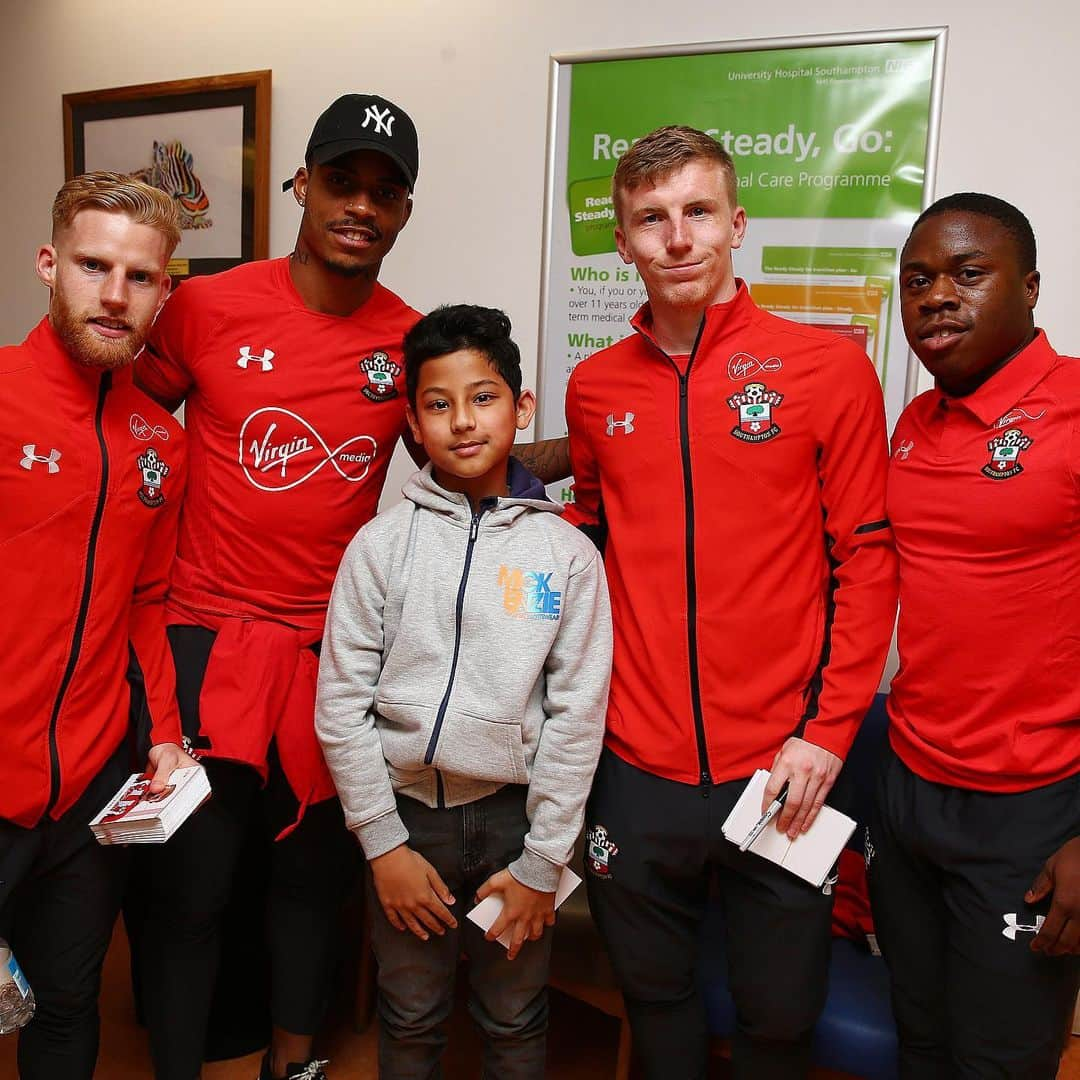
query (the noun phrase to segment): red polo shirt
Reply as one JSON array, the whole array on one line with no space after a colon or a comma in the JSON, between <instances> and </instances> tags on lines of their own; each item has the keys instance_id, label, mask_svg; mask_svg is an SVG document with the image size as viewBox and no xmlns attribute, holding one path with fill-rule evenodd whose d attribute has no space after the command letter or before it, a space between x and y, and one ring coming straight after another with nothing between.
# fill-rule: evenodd
<instances>
[{"instance_id":1,"label":"red polo shirt","mask_svg":"<svg viewBox=\"0 0 1080 1080\"><path fill-rule=\"evenodd\" d=\"M972 789L1003 792L1027 790L1062 779L1080 770L1080 361L1056 354L1040 330L1031 344L969 397L949 398L936 389L918 396L903 413L893 434L887 505L900 560L899 668L889 700L892 745L909 768L928 780Z\"/></svg>"}]
</instances>

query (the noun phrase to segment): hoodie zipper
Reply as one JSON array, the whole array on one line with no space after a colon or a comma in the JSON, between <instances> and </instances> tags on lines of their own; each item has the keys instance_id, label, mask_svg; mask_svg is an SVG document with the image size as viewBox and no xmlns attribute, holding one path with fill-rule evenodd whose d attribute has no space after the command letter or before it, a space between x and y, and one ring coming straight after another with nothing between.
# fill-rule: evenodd
<instances>
[{"instance_id":1,"label":"hoodie zipper","mask_svg":"<svg viewBox=\"0 0 1080 1080\"><path fill-rule=\"evenodd\" d=\"M424 763L431 766L436 751L445 715L453 688L460 648L464 599L473 555L481 519L484 512L497 504L497 498L486 498L480 501L479 508L472 514L464 564L457 593L455 616L455 636L452 660L448 681L438 710L434 727L426 750ZM440 809L445 807L443 784L441 773L436 768L437 798L437 805Z\"/></svg>"},{"instance_id":2,"label":"hoodie zipper","mask_svg":"<svg viewBox=\"0 0 1080 1080\"><path fill-rule=\"evenodd\" d=\"M109 478L109 463L103 428L103 414L107 393L111 387L112 373L106 370L100 381L94 425L101 459L101 472L97 502L90 530L81 597L67 662L51 715L49 728L50 792L44 815L51 813L60 795L61 776L57 738L58 721L63 702L79 659L84 631L89 612L96 557L96 549L105 507Z\"/></svg>"},{"instance_id":3,"label":"hoodie zipper","mask_svg":"<svg viewBox=\"0 0 1080 1080\"><path fill-rule=\"evenodd\" d=\"M685 515L684 523L687 602L687 624L690 689L699 767L699 782L703 798L708 798L713 784L709 763L701 697L698 645L696 565L695 554L695 508L690 445L688 387L690 374L705 327L705 320L703 316L684 372L680 371L675 361L648 336L642 335L669 363L677 376L679 389L679 427Z\"/></svg>"}]
</instances>

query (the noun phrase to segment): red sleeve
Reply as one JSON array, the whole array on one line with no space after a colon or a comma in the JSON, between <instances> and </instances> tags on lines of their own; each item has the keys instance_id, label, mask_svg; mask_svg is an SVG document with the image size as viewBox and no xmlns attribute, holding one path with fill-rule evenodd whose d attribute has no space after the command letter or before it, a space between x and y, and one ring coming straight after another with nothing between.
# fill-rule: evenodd
<instances>
[{"instance_id":1,"label":"red sleeve","mask_svg":"<svg viewBox=\"0 0 1080 1080\"><path fill-rule=\"evenodd\" d=\"M564 515L565 519L575 526L597 526L600 521L600 487L599 472L591 440L587 431L584 414L578 397L576 371L571 376L568 384L565 408L575 497L573 503L567 506Z\"/></svg>"},{"instance_id":2,"label":"red sleeve","mask_svg":"<svg viewBox=\"0 0 1080 1080\"><path fill-rule=\"evenodd\" d=\"M192 301L193 290L190 283L181 283L169 297L154 323L145 348L136 361L135 376L136 382L145 392L167 408L172 409L185 399L195 380L190 367L201 331L196 305Z\"/></svg>"},{"instance_id":3,"label":"red sleeve","mask_svg":"<svg viewBox=\"0 0 1080 1080\"><path fill-rule=\"evenodd\" d=\"M898 584L896 554L885 508L888 447L883 397L877 376L866 354L844 342L822 370L824 384L818 397L821 420L818 431L819 479L826 537L833 571L832 614L818 693L812 695L806 715L805 739L844 758L879 684L895 622Z\"/></svg>"},{"instance_id":4,"label":"red sleeve","mask_svg":"<svg viewBox=\"0 0 1080 1080\"><path fill-rule=\"evenodd\" d=\"M146 701L151 723L150 744L181 743L181 731L176 695L174 664L166 636L165 599L170 573L176 550L179 515L186 481L187 465L182 436L178 431L170 443L172 456L168 495L165 504L158 510L136 579L129 620L129 639L144 678Z\"/></svg>"}]
</instances>

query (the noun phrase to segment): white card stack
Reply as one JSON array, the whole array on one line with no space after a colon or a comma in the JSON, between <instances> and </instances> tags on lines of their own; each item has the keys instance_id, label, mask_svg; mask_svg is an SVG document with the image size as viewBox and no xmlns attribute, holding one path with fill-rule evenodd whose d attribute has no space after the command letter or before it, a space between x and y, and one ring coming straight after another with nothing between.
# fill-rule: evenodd
<instances>
[{"instance_id":1,"label":"white card stack","mask_svg":"<svg viewBox=\"0 0 1080 1080\"><path fill-rule=\"evenodd\" d=\"M748 850L779 865L813 885L821 887L856 826L856 821L827 805L822 807L811 828L794 841L789 840L786 835L777 831L775 818L761 833ZM724 837L735 844L743 842L761 816L764 792L770 773L759 769L751 779L722 827Z\"/></svg>"},{"instance_id":2,"label":"white card stack","mask_svg":"<svg viewBox=\"0 0 1080 1080\"><path fill-rule=\"evenodd\" d=\"M142 774L132 774L106 806L89 824L100 844L164 843L180 826L210 795L210 786L204 767L194 765L173 771L165 791L154 795L147 795L151 781Z\"/></svg>"}]
</instances>

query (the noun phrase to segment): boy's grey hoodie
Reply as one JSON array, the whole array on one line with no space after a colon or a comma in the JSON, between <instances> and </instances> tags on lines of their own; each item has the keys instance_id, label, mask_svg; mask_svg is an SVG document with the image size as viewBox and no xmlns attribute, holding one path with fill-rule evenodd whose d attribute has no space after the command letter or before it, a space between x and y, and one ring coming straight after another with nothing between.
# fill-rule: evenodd
<instances>
[{"instance_id":1,"label":"boy's grey hoodie","mask_svg":"<svg viewBox=\"0 0 1080 1080\"><path fill-rule=\"evenodd\" d=\"M602 741L611 664L612 636L607 586L601 559L590 541L558 516L561 508L545 499L541 483L511 458L511 497L487 500L475 516L466 497L436 485L429 466L412 476L403 489L406 501L381 514L360 530L345 552L331 596L320 662L316 729L350 826L370 860L407 841L408 834L396 810L395 790L431 807L469 804L508 783L528 784L527 812L530 824L522 855L508 868L522 884L553 892L577 836Z\"/></svg>"}]
</instances>

